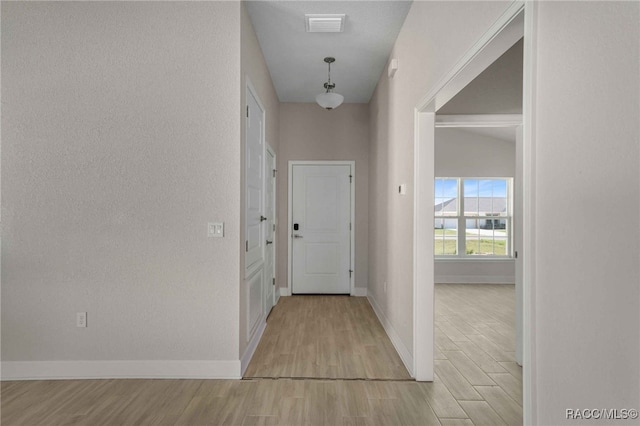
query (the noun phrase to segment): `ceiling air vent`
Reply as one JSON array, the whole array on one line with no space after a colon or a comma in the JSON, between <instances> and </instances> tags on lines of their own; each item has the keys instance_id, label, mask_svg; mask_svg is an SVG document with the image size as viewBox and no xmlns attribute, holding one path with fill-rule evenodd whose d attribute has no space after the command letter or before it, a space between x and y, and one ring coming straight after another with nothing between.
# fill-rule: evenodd
<instances>
[{"instance_id":1,"label":"ceiling air vent","mask_svg":"<svg viewBox=\"0 0 640 426\"><path fill-rule=\"evenodd\" d=\"M306 14L305 17L306 32L343 32L344 28L345 14Z\"/></svg>"}]
</instances>

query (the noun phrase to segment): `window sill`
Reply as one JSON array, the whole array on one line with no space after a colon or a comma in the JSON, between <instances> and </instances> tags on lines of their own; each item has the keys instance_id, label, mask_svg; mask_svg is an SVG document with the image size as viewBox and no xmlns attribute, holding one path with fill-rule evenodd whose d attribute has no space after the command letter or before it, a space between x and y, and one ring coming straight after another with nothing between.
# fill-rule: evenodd
<instances>
[{"instance_id":1,"label":"window sill","mask_svg":"<svg viewBox=\"0 0 640 426\"><path fill-rule=\"evenodd\" d=\"M484 262L515 261L515 257L464 257L434 256L435 261L456 262Z\"/></svg>"}]
</instances>

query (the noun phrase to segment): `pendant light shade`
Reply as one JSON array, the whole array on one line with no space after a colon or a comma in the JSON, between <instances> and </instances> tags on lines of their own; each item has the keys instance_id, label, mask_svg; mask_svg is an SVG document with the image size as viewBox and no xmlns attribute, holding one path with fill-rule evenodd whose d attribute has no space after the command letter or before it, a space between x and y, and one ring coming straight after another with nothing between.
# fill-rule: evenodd
<instances>
[{"instance_id":1,"label":"pendant light shade","mask_svg":"<svg viewBox=\"0 0 640 426\"><path fill-rule=\"evenodd\" d=\"M343 96L337 93L334 93L333 90L335 87L335 83L331 83L330 74L330 66L336 59L332 57L327 57L323 59L328 65L328 81L324 85L326 92L320 94L316 96L316 102L322 107L329 110L336 108L342 104L344 100Z\"/></svg>"},{"instance_id":2,"label":"pendant light shade","mask_svg":"<svg viewBox=\"0 0 640 426\"><path fill-rule=\"evenodd\" d=\"M326 93L322 93L316 96L316 102L322 107L326 109L332 109L336 108L342 104L344 100L343 96L339 94L327 91Z\"/></svg>"}]
</instances>

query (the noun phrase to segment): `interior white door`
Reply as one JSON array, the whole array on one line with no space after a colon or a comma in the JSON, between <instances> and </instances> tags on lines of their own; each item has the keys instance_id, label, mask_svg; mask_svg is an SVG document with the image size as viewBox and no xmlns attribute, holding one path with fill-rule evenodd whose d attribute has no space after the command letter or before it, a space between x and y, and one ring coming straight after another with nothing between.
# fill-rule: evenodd
<instances>
[{"instance_id":1,"label":"interior white door","mask_svg":"<svg viewBox=\"0 0 640 426\"><path fill-rule=\"evenodd\" d=\"M264 219L265 155L264 124L264 111L251 89L247 86L246 97L247 103L245 161L245 240L245 263L247 318L247 340L250 340L265 317L265 284L264 258L265 254Z\"/></svg>"},{"instance_id":2,"label":"interior white door","mask_svg":"<svg viewBox=\"0 0 640 426\"><path fill-rule=\"evenodd\" d=\"M266 153L265 181L266 185L265 198L265 216L267 217L265 229L265 284L266 288L265 295L265 312L269 313L275 302L275 216L276 212L275 207L275 172L276 166L274 153L269 148Z\"/></svg>"},{"instance_id":3,"label":"interior white door","mask_svg":"<svg viewBox=\"0 0 640 426\"><path fill-rule=\"evenodd\" d=\"M246 160L246 216L245 220L246 226L246 251L245 268L250 269L260 262L264 260L264 239L262 230L263 214L263 203L265 175L264 169L265 157L265 145L263 131L263 121L264 113L258 102L251 91L247 90Z\"/></svg>"},{"instance_id":4,"label":"interior white door","mask_svg":"<svg viewBox=\"0 0 640 426\"><path fill-rule=\"evenodd\" d=\"M350 230L351 210L351 185L350 181L351 165L292 165L292 228L291 233L292 255L292 294L350 294L351 246Z\"/></svg>"}]
</instances>

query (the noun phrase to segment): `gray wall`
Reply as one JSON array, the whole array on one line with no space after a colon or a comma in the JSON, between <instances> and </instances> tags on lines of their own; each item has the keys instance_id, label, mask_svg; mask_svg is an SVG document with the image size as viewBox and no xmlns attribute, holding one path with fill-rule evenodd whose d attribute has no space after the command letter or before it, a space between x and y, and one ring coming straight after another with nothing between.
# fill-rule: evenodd
<instances>
[{"instance_id":1,"label":"gray wall","mask_svg":"<svg viewBox=\"0 0 640 426\"><path fill-rule=\"evenodd\" d=\"M508 140L501 139L487 135L473 133L473 131L456 128L436 128L435 139L435 176L440 177L515 177L515 128L511 129Z\"/></svg>"},{"instance_id":2,"label":"gray wall","mask_svg":"<svg viewBox=\"0 0 640 426\"><path fill-rule=\"evenodd\" d=\"M2 2L2 361L62 360L238 360L238 310L240 218L240 4L230 2L176 3ZM208 221L225 221L225 239L207 239ZM88 328L76 328L75 317L78 311L88 311Z\"/></svg>"},{"instance_id":3,"label":"gray wall","mask_svg":"<svg viewBox=\"0 0 640 426\"><path fill-rule=\"evenodd\" d=\"M537 424L575 424L580 422L565 420L565 409L573 407L638 408L640 401L640 261L640 142L640 68L640 2L602 2L540 2L538 15L536 116L535 123L535 238L536 254L534 300L536 361L534 375L537 404L535 410ZM626 422L612 420L611 424L637 424L638 419Z\"/></svg>"}]
</instances>

